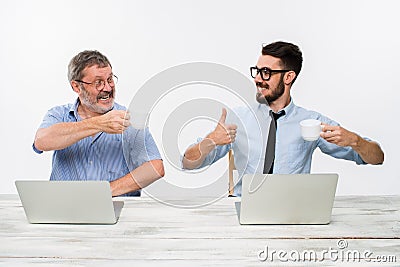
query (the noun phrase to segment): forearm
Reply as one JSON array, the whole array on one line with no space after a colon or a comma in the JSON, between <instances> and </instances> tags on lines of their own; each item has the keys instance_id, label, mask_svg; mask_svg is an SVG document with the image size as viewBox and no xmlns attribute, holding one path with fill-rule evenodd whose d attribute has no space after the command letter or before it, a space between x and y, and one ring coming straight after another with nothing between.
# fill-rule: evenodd
<instances>
[{"instance_id":1,"label":"forearm","mask_svg":"<svg viewBox=\"0 0 400 267\"><path fill-rule=\"evenodd\" d=\"M164 176L164 168L162 160L153 160L144 163L140 166L126 175L110 183L111 190L112 192L112 196L116 196L135 191L145 187Z\"/></svg>"},{"instance_id":2,"label":"forearm","mask_svg":"<svg viewBox=\"0 0 400 267\"><path fill-rule=\"evenodd\" d=\"M378 164L382 164L384 160L384 154L382 150L379 145L375 142L366 140L358 136L357 140L354 145L350 146L360 155L364 162L371 164L377 165Z\"/></svg>"},{"instance_id":3,"label":"forearm","mask_svg":"<svg viewBox=\"0 0 400 267\"><path fill-rule=\"evenodd\" d=\"M77 122L64 122L55 124L47 128L42 128L37 131L35 138L34 144L37 149L42 151L59 150L67 147L75 143L84 138L95 134L100 131L95 125L94 121L95 117L91 119L89 119Z\"/></svg>"},{"instance_id":4,"label":"forearm","mask_svg":"<svg viewBox=\"0 0 400 267\"><path fill-rule=\"evenodd\" d=\"M210 139L209 138L205 138L199 143L192 146L187 149L185 153L182 162L184 170L185 169L194 169L200 166L204 161L207 156L216 146L214 142Z\"/></svg>"},{"instance_id":5,"label":"forearm","mask_svg":"<svg viewBox=\"0 0 400 267\"><path fill-rule=\"evenodd\" d=\"M349 146L357 152L360 156L364 162L375 165L383 163L384 159L384 154L379 145L375 142L366 140L357 134L346 129L340 126L336 126L324 124L323 131L320 135L327 141L334 144L345 147L345 146Z\"/></svg>"},{"instance_id":6,"label":"forearm","mask_svg":"<svg viewBox=\"0 0 400 267\"><path fill-rule=\"evenodd\" d=\"M204 161L211 151L213 151L217 145L220 146L230 144L235 141L237 125L233 124L225 124L227 112L223 107L222 114L214 131L210 133L199 143L188 148L185 152L184 156L182 160L182 164L184 169L194 169L199 167Z\"/></svg>"}]
</instances>

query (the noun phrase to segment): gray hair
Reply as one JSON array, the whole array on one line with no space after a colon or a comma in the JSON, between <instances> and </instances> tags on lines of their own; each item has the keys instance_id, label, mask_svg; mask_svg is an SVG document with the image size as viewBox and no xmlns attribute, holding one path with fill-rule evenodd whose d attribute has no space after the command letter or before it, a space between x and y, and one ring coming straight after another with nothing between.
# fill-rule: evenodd
<instances>
[{"instance_id":1,"label":"gray hair","mask_svg":"<svg viewBox=\"0 0 400 267\"><path fill-rule=\"evenodd\" d=\"M86 67L90 67L94 65L96 65L101 68L109 66L112 67L109 61L106 56L95 50L86 50L82 52L81 52L72 58L68 66L68 78L70 82L74 80L79 80L83 78L83 71Z\"/></svg>"}]
</instances>

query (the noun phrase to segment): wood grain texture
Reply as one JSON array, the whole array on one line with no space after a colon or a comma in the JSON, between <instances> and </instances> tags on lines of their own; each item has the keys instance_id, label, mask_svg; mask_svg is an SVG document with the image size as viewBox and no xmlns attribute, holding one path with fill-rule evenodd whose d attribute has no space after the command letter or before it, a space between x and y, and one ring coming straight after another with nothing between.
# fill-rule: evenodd
<instances>
[{"instance_id":1,"label":"wood grain texture","mask_svg":"<svg viewBox=\"0 0 400 267\"><path fill-rule=\"evenodd\" d=\"M125 204L118 223L114 225L87 225L29 224L17 195L0 195L0 266L183 266L305 266L351 266L396 266L400 266L400 196L355 196L337 197L335 200L331 224L324 225L239 225L234 204L239 198L223 198L213 204L202 207L189 209L171 207L171 203L191 202L187 200L170 200L167 206L148 197L136 198L117 198L124 200ZM319 258L304 262L289 260L285 262L275 256L273 260L259 261L258 254L267 247L271 251L288 253L301 252L312 250L319 255L325 250L337 250L339 254L337 260ZM368 251L372 253L368 259L364 257L358 261L350 261L344 253L353 251L362 252ZM338 247L338 240L343 240L348 246L342 250ZM383 263L379 256L394 256Z\"/></svg>"}]
</instances>

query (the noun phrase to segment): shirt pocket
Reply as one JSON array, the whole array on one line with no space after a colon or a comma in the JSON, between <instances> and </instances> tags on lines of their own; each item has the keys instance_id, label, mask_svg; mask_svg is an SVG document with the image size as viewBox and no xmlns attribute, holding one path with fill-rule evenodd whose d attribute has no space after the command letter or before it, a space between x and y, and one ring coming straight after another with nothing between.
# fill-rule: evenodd
<instances>
[{"instance_id":1,"label":"shirt pocket","mask_svg":"<svg viewBox=\"0 0 400 267\"><path fill-rule=\"evenodd\" d=\"M303 142L301 142L297 144L293 144L288 147L287 161L288 167L287 165L287 170L291 173L302 173L306 171L310 167L306 167L311 164L312 148L311 142L301 141Z\"/></svg>"}]
</instances>

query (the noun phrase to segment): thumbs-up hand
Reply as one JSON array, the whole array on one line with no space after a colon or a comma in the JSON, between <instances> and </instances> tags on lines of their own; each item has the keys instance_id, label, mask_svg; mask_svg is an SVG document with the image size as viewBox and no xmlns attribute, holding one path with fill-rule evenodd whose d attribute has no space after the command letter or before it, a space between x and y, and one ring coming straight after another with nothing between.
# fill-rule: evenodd
<instances>
[{"instance_id":1,"label":"thumbs-up hand","mask_svg":"<svg viewBox=\"0 0 400 267\"><path fill-rule=\"evenodd\" d=\"M225 108L222 109L222 114L214 131L209 134L206 138L211 139L215 144L216 145L222 145L229 144L235 141L236 136L236 132L237 126L233 124L227 124L225 123L227 112Z\"/></svg>"}]
</instances>

